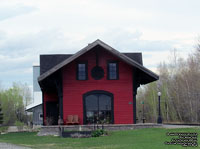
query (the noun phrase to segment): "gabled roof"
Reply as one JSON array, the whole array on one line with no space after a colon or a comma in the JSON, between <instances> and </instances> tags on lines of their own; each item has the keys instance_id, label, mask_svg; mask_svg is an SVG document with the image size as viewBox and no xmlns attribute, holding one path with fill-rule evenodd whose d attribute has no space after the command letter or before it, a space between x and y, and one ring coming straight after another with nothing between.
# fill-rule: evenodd
<instances>
[{"instance_id":1,"label":"gabled roof","mask_svg":"<svg viewBox=\"0 0 200 149\"><path fill-rule=\"evenodd\" d=\"M74 54L46 54L48 55L44 54L46 55L40 55L40 66L37 67L40 67L40 75L41 75L55 66L63 61L67 59ZM142 53L122 53L124 54L135 61L142 65L143 65L142 58Z\"/></svg>"},{"instance_id":2,"label":"gabled roof","mask_svg":"<svg viewBox=\"0 0 200 149\"><path fill-rule=\"evenodd\" d=\"M33 109L43 104L41 103L39 104L32 104L27 106L25 110L25 111L32 112Z\"/></svg>"},{"instance_id":3,"label":"gabled roof","mask_svg":"<svg viewBox=\"0 0 200 149\"><path fill-rule=\"evenodd\" d=\"M73 55L69 57L65 60L55 66L39 76L38 81L40 82L52 74L60 69L64 66L68 64L82 55L87 52L94 48L94 47L99 45L99 46L103 47L103 48L111 53L120 59L134 67L139 69L140 70L150 77L152 81L158 80L159 76L154 73L139 63L125 55L126 54L121 53L108 45L100 40L98 38L97 40L87 46Z\"/></svg>"},{"instance_id":4,"label":"gabled roof","mask_svg":"<svg viewBox=\"0 0 200 149\"><path fill-rule=\"evenodd\" d=\"M54 54L52 55L40 55L40 75L41 75L55 66L67 59L71 56L73 55L71 54Z\"/></svg>"},{"instance_id":5,"label":"gabled roof","mask_svg":"<svg viewBox=\"0 0 200 149\"><path fill-rule=\"evenodd\" d=\"M33 92L33 101L35 101L31 104L27 106L26 107L26 111L32 111L30 110L42 104L42 92L40 91L36 91L38 92Z\"/></svg>"}]
</instances>

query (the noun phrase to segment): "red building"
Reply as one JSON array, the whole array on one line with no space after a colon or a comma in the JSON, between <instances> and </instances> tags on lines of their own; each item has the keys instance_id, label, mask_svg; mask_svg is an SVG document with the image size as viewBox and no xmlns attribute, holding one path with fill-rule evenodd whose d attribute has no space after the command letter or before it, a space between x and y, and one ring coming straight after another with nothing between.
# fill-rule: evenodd
<instances>
[{"instance_id":1,"label":"red building","mask_svg":"<svg viewBox=\"0 0 200 149\"><path fill-rule=\"evenodd\" d=\"M146 84L158 80L159 77L154 73L143 66L142 61L142 53L121 53L111 47L100 40L96 40L78 52L72 55L40 55L40 75L38 79L43 95L43 106L44 124L47 124L49 119L53 120L53 124L57 124L59 115L66 125L69 115L77 115L79 119L79 124L89 124L96 123L97 121L116 124L131 124L136 123L136 100L137 88L142 84Z\"/></svg>"}]
</instances>

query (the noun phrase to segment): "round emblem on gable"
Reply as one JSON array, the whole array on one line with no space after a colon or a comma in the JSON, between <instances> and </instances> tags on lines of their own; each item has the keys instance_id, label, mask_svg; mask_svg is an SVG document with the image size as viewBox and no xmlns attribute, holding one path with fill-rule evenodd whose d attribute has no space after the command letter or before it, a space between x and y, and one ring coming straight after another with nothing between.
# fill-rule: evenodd
<instances>
[{"instance_id":1,"label":"round emblem on gable","mask_svg":"<svg viewBox=\"0 0 200 149\"><path fill-rule=\"evenodd\" d=\"M104 71L102 67L96 66L94 67L93 67L91 71L91 75L95 80L99 80L103 78L104 76Z\"/></svg>"}]
</instances>

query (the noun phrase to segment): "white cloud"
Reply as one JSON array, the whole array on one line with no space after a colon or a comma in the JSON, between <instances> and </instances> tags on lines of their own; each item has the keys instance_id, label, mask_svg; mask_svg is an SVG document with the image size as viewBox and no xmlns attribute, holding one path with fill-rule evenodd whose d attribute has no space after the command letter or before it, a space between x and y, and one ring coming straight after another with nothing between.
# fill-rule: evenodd
<instances>
[{"instance_id":1,"label":"white cloud","mask_svg":"<svg viewBox=\"0 0 200 149\"><path fill-rule=\"evenodd\" d=\"M5 5L0 5L0 21L1 21L15 17L22 15L24 15L34 11L35 9L36 11L36 8L31 6L26 6L21 4L9 5L5 4L7 5L3 4Z\"/></svg>"},{"instance_id":2,"label":"white cloud","mask_svg":"<svg viewBox=\"0 0 200 149\"><path fill-rule=\"evenodd\" d=\"M39 54L49 54L74 53L84 47L89 43L99 38L110 45L114 48L122 52L143 52L143 57L144 65L155 72L158 63L162 61L167 59L166 55L169 53L168 51L172 50L177 43L175 41L157 40L146 40L142 39L143 34L141 31L137 30L134 31L124 30L120 28L105 30L99 34L99 32L95 32L89 36L80 38L81 34L76 37L71 37L64 34L67 34L59 30L44 30L37 33L24 34L20 36L12 37L11 38L7 37L5 41L0 45L0 63L1 61L0 70L4 70L4 72L0 74L0 78L6 78L7 82L9 82L8 77L14 75L13 80L18 80L32 82L32 77L30 77L32 70L32 63L39 63ZM25 79L25 75L29 76L29 79Z\"/></svg>"},{"instance_id":3,"label":"white cloud","mask_svg":"<svg viewBox=\"0 0 200 149\"><path fill-rule=\"evenodd\" d=\"M0 73L0 79L4 83L12 84L13 81L18 81L27 82L31 85L32 79L31 74L32 64L39 63L39 54L47 54L74 53L86 46L89 43L97 39L102 40L121 52L143 52L143 57L144 65L155 71L156 66L160 61L167 60L167 52L176 48L185 57L192 50L199 32L200 22L198 18L200 2L195 0L190 2L185 0L169 1L152 0L146 1L127 0L126 2L121 0L117 1L112 0L108 1L86 0L75 0L71 1L67 0L60 0L59 2L54 0L43 1L39 0L30 1L24 0L13 0L12 2L8 1L0 1Z\"/></svg>"}]
</instances>

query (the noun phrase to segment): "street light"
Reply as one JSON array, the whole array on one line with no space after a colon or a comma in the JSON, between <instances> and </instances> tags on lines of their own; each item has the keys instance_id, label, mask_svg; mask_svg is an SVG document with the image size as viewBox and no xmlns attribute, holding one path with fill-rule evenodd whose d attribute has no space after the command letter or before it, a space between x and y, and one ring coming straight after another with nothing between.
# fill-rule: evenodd
<instances>
[{"instance_id":1,"label":"street light","mask_svg":"<svg viewBox=\"0 0 200 149\"><path fill-rule=\"evenodd\" d=\"M158 107L159 109L159 113L157 121L158 124L162 124L161 110L160 107L160 100L161 92L158 92L158 99L159 103Z\"/></svg>"},{"instance_id":2,"label":"street light","mask_svg":"<svg viewBox=\"0 0 200 149\"><path fill-rule=\"evenodd\" d=\"M143 123L145 123L144 110L144 101L141 102L142 106L142 112L143 110L142 117Z\"/></svg>"}]
</instances>

